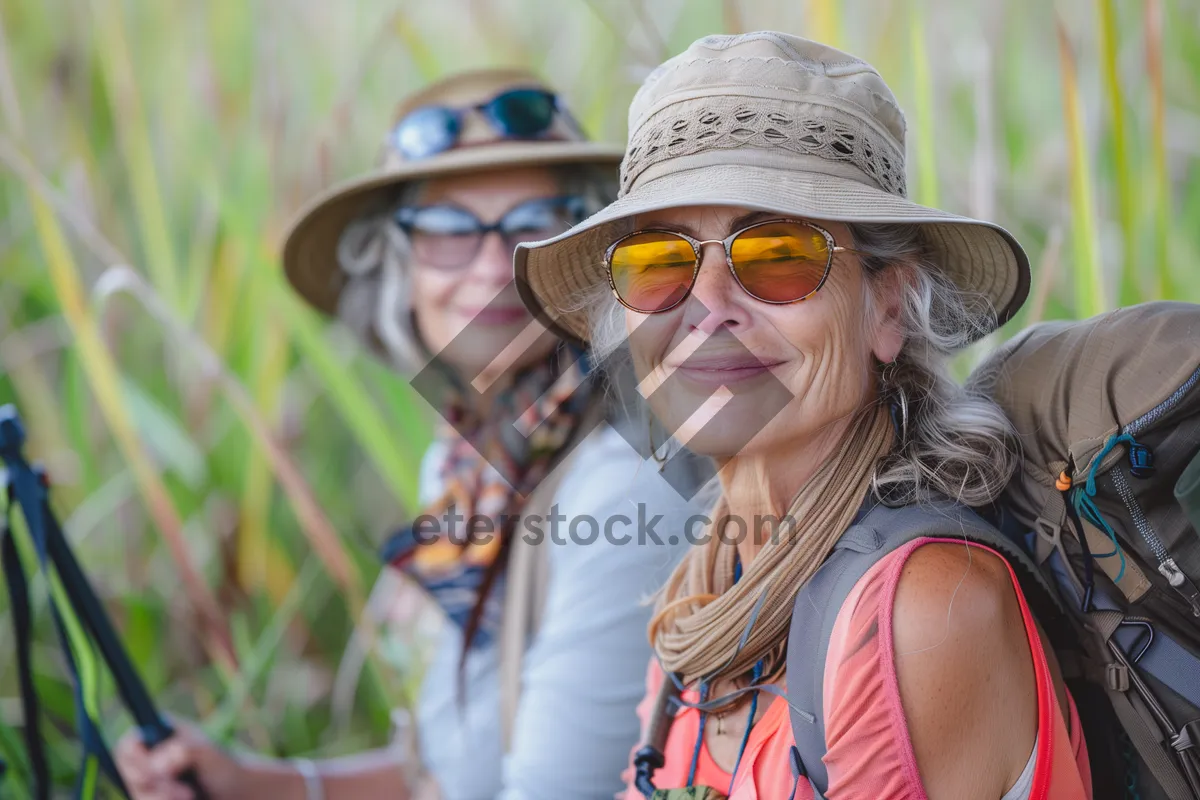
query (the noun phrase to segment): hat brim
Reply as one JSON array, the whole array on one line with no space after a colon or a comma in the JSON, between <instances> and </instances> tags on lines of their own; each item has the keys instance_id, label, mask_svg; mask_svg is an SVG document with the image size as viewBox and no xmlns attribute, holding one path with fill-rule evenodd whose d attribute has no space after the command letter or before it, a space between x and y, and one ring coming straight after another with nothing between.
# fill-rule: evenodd
<instances>
[{"instance_id":1,"label":"hat brim","mask_svg":"<svg viewBox=\"0 0 1200 800\"><path fill-rule=\"evenodd\" d=\"M589 304L597 286L609 283L602 257L609 244L631 229L632 216L682 206L730 206L822 221L853 223L921 223L935 262L963 293L986 299L995 313L997 327L1012 318L1029 293L1030 275L1028 258L1012 235L999 226L923 206L858 181L829 175L726 163L666 174L635 187L631 192L567 232L552 239L519 245L515 255L515 275L523 300L541 320L562 335L586 343L590 338Z\"/></svg>"},{"instance_id":2,"label":"hat brim","mask_svg":"<svg viewBox=\"0 0 1200 800\"><path fill-rule=\"evenodd\" d=\"M303 208L289 226L283 245L283 265L286 276L297 292L310 304L323 313L335 316L345 277L337 265L336 254L338 242L345 227L357 217L378 207L402 184L415 180L520 167L555 166L573 164L615 168L622 158L623 149L598 142L555 141L511 141L451 150L433 157L374 171L339 184L322 193Z\"/></svg>"}]
</instances>

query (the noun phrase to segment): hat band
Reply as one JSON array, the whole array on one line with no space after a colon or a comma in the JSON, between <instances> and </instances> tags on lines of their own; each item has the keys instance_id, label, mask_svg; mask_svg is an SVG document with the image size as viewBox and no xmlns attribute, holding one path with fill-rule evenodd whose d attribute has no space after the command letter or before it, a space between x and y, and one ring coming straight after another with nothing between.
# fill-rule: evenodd
<instances>
[{"instance_id":1,"label":"hat band","mask_svg":"<svg viewBox=\"0 0 1200 800\"><path fill-rule=\"evenodd\" d=\"M844 167L851 166L884 191L902 197L907 196L903 154L868 126L848 116L843 120L836 118L831 109L808 103L800 104L803 113L789 114L781 104L722 103L718 100L701 105L688 103L663 109L640 126L631 137L621 168L621 196L627 194L646 171L669 160L711 151L740 149L739 160L749 165L772 161L778 163L778 158L762 158L763 151L790 156L813 156Z\"/></svg>"},{"instance_id":2,"label":"hat band","mask_svg":"<svg viewBox=\"0 0 1200 800\"><path fill-rule=\"evenodd\" d=\"M852 163L831 161L814 155L799 154L777 150L757 150L750 159L747 152L728 149L711 149L690 155L672 157L654 164L640 174L630 191L640 191L660 179L689 172L697 173L688 185L699 191L702 186L708 189L715 188L705 184L702 171L714 167L730 167L771 170L773 190L779 194L777 200L781 207L774 210L782 210L790 205L787 201L790 192L800 190L798 181L824 176L860 184L874 189L878 188L878 183Z\"/></svg>"}]
</instances>

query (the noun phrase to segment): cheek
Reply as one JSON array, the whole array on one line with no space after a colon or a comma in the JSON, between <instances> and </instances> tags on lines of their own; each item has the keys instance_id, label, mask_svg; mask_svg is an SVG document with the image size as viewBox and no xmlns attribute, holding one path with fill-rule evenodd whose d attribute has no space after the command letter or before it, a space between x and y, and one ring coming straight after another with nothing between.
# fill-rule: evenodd
<instances>
[{"instance_id":1,"label":"cheek","mask_svg":"<svg viewBox=\"0 0 1200 800\"><path fill-rule=\"evenodd\" d=\"M437 352L458 333L450 313L450 308L456 292L461 285L441 274L419 269L414 271L412 290L412 306L415 310L418 330L422 338L430 349Z\"/></svg>"},{"instance_id":2,"label":"cheek","mask_svg":"<svg viewBox=\"0 0 1200 800\"><path fill-rule=\"evenodd\" d=\"M413 305L436 308L444 308L449 305L459 287L463 284L444 273L427 269L417 268L413 274Z\"/></svg>"},{"instance_id":3,"label":"cheek","mask_svg":"<svg viewBox=\"0 0 1200 800\"><path fill-rule=\"evenodd\" d=\"M643 377L662 363L670 348L679 324L679 313L670 313L651 315L644 315L625 310L625 328L628 335L628 343L633 362L639 377Z\"/></svg>"},{"instance_id":4,"label":"cheek","mask_svg":"<svg viewBox=\"0 0 1200 800\"><path fill-rule=\"evenodd\" d=\"M800 401L813 411L823 407L834 413L840 413L862 402L869 372L870 348L866 335L868 320L860 282L847 286L825 287L833 289L791 308L793 313L781 315L777 320L780 333L798 352L798 357L791 362L790 374L780 376Z\"/></svg>"}]
</instances>

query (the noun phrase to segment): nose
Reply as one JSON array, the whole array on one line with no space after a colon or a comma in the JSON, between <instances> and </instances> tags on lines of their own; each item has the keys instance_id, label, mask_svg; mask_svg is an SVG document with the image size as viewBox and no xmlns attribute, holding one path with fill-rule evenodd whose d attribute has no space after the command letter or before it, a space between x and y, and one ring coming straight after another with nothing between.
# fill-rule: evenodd
<instances>
[{"instance_id":1,"label":"nose","mask_svg":"<svg viewBox=\"0 0 1200 800\"><path fill-rule=\"evenodd\" d=\"M718 241L701 242L701 264L692 290L686 301L682 321L688 331L697 330L707 335L714 333L723 326L735 331L749 321L749 316L741 301L742 293L726 263L726 256L722 243Z\"/></svg>"},{"instance_id":2,"label":"nose","mask_svg":"<svg viewBox=\"0 0 1200 800\"><path fill-rule=\"evenodd\" d=\"M491 286L501 287L513 280L513 252L503 236L494 230L484 235L479 251L471 265L472 276L477 280Z\"/></svg>"}]
</instances>

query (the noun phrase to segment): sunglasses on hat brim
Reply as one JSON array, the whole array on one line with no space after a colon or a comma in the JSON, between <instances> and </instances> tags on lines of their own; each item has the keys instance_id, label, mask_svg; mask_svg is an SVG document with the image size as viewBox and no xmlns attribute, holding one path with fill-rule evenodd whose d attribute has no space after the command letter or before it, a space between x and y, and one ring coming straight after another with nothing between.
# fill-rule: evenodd
<instances>
[{"instance_id":1,"label":"sunglasses on hat brim","mask_svg":"<svg viewBox=\"0 0 1200 800\"><path fill-rule=\"evenodd\" d=\"M504 91L484 103L459 107L436 105L423 106L409 113L396 124L390 138L391 145L404 159L415 160L427 158L453 148L458 142L462 133L464 116L471 111L478 112L503 139L528 140L541 138L550 130L558 113L565 112L557 95L544 89L534 88L517 88Z\"/></svg>"}]
</instances>

